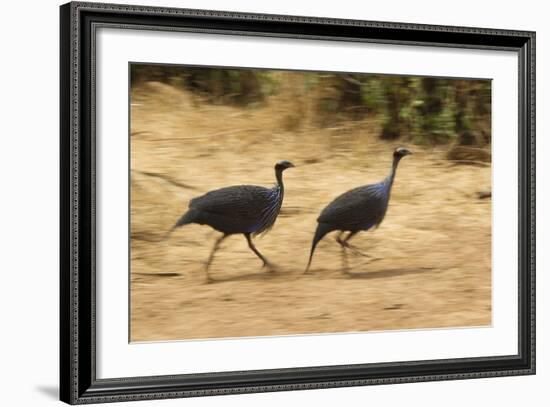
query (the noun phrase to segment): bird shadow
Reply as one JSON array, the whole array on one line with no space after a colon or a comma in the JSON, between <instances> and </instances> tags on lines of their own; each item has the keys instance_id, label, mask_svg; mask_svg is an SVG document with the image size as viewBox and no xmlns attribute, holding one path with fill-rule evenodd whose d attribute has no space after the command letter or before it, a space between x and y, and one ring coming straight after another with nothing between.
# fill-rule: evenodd
<instances>
[{"instance_id":1,"label":"bird shadow","mask_svg":"<svg viewBox=\"0 0 550 407\"><path fill-rule=\"evenodd\" d=\"M427 272L437 270L433 267L417 267L415 268L398 268L375 271L368 271L341 273L342 278L361 279L393 278L408 275L421 274ZM248 281L265 281L274 280L283 276L288 276L293 273L284 272L279 269L273 271L262 271L228 277L216 278L210 278L209 283L239 282Z\"/></svg>"},{"instance_id":2,"label":"bird shadow","mask_svg":"<svg viewBox=\"0 0 550 407\"><path fill-rule=\"evenodd\" d=\"M357 279L370 279L387 278L398 277L408 275L420 274L431 271L436 269L433 267L419 267L415 268L400 268L390 269L375 271L351 272L346 275L347 277Z\"/></svg>"},{"instance_id":3,"label":"bird shadow","mask_svg":"<svg viewBox=\"0 0 550 407\"><path fill-rule=\"evenodd\" d=\"M235 282L244 281L265 281L274 279L281 276L282 273L275 271L262 271L240 275L228 277L220 278L215 278L211 277L209 282L212 283Z\"/></svg>"}]
</instances>

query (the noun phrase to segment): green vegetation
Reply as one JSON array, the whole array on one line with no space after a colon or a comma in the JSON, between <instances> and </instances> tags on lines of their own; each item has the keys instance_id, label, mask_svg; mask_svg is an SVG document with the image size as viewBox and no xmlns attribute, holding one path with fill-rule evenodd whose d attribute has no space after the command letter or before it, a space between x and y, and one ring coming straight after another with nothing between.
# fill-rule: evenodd
<instances>
[{"instance_id":1,"label":"green vegetation","mask_svg":"<svg viewBox=\"0 0 550 407\"><path fill-rule=\"evenodd\" d=\"M207 103L232 105L253 108L269 103L273 100L289 104L285 128L290 131L299 128L306 115L306 108L311 114L311 123L318 127L331 127L343 122L375 119L380 122L380 137L387 140L401 139L419 144L441 144L453 142L462 145L487 146L491 139L491 80L477 80L385 75L296 72L253 69L229 69L132 64L131 81L133 86L146 81L156 81L187 89L203 98Z\"/></svg>"}]
</instances>

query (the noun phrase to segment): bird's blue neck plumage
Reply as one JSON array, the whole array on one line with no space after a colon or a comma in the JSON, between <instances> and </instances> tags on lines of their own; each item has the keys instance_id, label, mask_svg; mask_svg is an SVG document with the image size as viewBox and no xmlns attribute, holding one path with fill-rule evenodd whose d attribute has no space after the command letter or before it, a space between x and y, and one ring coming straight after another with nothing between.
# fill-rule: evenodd
<instances>
[{"instance_id":1,"label":"bird's blue neck plumage","mask_svg":"<svg viewBox=\"0 0 550 407\"><path fill-rule=\"evenodd\" d=\"M261 219L251 227L249 231L256 234L265 232L271 228L275 221L279 213L282 204L284 193L284 186L282 180L282 171L276 168L276 174L277 184L268 191L268 203L261 210Z\"/></svg>"},{"instance_id":2,"label":"bird's blue neck plumage","mask_svg":"<svg viewBox=\"0 0 550 407\"><path fill-rule=\"evenodd\" d=\"M394 156L394 157L390 174L382 181L382 183L386 189L386 192L389 199L389 194L390 194L393 183L398 165L402 157L398 156Z\"/></svg>"},{"instance_id":3,"label":"bird's blue neck plumage","mask_svg":"<svg viewBox=\"0 0 550 407\"><path fill-rule=\"evenodd\" d=\"M284 194L284 186L282 178L282 173L283 171L279 169L277 169L276 172L276 176L277 184L274 188L280 196L281 199L281 201Z\"/></svg>"}]
</instances>

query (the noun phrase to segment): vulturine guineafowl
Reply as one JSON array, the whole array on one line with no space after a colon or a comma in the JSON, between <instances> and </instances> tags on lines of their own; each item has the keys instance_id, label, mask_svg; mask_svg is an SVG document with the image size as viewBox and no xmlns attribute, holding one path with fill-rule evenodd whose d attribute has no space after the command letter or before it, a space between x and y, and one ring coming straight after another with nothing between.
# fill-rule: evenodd
<instances>
[{"instance_id":1,"label":"vulturine guineafowl","mask_svg":"<svg viewBox=\"0 0 550 407\"><path fill-rule=\"evenodd\" d=\"M249 248L263 261L264 266L271 267L267 259L257 250L252 241L252 237L266 232L272 227L280 211L284 195L284 187L282 177L283 171L294 166L290 161L280 161L275 166L275 172L277 183L273 188L249 185L240 185L227 187L209 192L190 201L188 210L178 221L171 230L173 230L181 226L193 223L209 226L224 234L216 240L205 266L207 281L211 281L208 272L209 267L220 244L228 236L234 234L243 234L247 240Z\"/></svg>"},{"instance_id":2,"label":"vulturine guineafowl","mask_svg":"<svg viewBox=\"0 0 550 407\"><path fill-rule=\"evenodd\" d=\"M315 249L319 241L328 233L336 230L340 232L336 239L342 249L343 258L347 259L346 248L357 250L349 244L349 240L360 231L366 231L374 227L378 227L383 220L387 210L397 166L401 159L405 156L412 153L405 148L401 147L394 150L392 167L389 176L379 183L358 187L348 191L338 197L323 210L317 220L318 224L313 240L309 260L305 272L309 270ZM347 261L343 272L348 272ZM341 236L346 232L350 232L343 238Z\"/></svg>"}]
</instances>

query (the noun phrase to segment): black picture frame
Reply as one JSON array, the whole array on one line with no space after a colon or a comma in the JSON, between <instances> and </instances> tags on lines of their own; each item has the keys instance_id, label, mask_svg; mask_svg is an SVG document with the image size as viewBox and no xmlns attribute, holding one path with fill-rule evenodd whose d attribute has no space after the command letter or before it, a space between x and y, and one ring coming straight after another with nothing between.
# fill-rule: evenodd
<instances>
[{"instance_id":1,"label":"black picture frame","mask_svg":"<svg viewBox=\"0 0 550 407\"><path fill-rule=\"evenodd\" d=\"M535 32L351 20L135 6L73 2L60 6L60 190L60 397L63 402L75 404L306 389L531 374L535 374ZM224 34L366 42L494 50L512 50L519 54L519 163L518 172L519 232L518 236L519 258L518 266L519 350L517 354L504 356L296 368L232 372L104 379L96 379L95 314L95 122L95 98L94 41L95 29L102 26L121 27L134 30L169 30Z\"/></svg>"}]
</instances>

